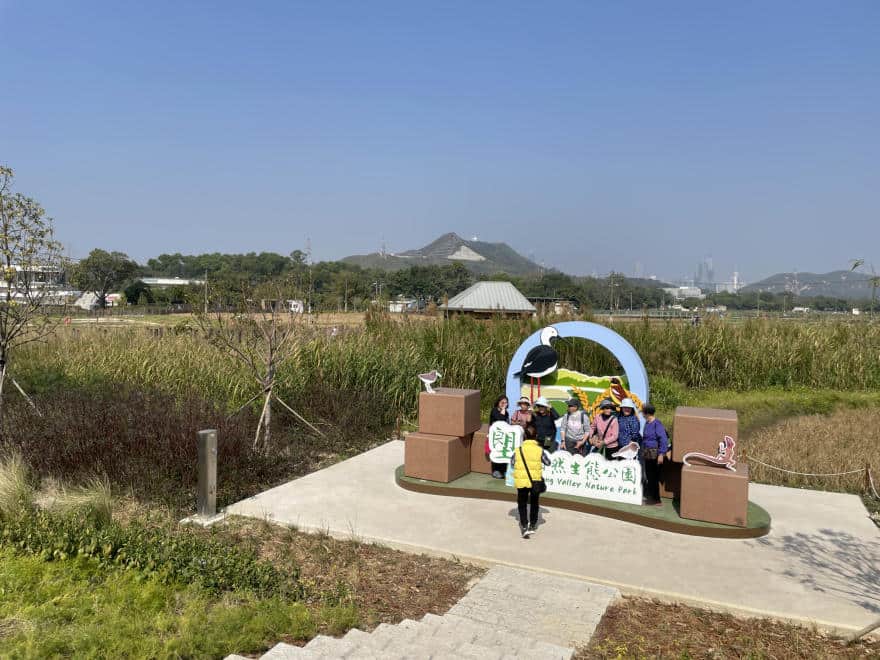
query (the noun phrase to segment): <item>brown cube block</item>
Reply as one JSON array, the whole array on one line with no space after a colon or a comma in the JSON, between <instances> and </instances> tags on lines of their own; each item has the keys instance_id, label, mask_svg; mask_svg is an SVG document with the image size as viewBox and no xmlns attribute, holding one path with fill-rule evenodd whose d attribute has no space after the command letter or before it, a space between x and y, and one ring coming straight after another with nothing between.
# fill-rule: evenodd
<instances>
[{"instance_id":1,"label":"brown cube block","mask_svg":"<svg viewBox=\"0 0 880 660\"><path fill-rule=\"evenodd\" d=\"M423 433L462 437L479 430L481 425L480 412L480 390L475 390L444 388L436 388L435 393L421 392L419 399L419 431Z\"/></svg>"},{"instance_id":2,"label":"brown cube block","mask_svg":"<svg viewBox=\"0 0 880 660\"><path fill-rule=\"evenodd\" d=\"M684 518L743 527L747 525L749 471L747 464L739 463L735 472L724 468L712 466L685 465L682 470L681 486L680 515Z\"/></svg>"},{"instance_id":3,"label":"brown cube block","mask_svg":"<svg viewBox=\"0 0 880 660\"><path fill-rule=\"evenodd\" d=\"M688 407L678 407L675 413L673 435L673 459L679 462L683 460L684 454L694 451L705 453L711 456L715 456L718 450L719 443L723 441L725 434L730 436L736 441L738 437L738 420L736 411L716 409Z\"/></svg>"},{"instance_id":4,"label":"brown cube block","mask_svg":"<svg viewBox=\"0 0 880 660\"><path fill-rule=\"evenodd\" d=\"M414 432L408 435L405 442L405 476L447 483L462 476L470 471L470 435L461 437Z\"/></svg>"},{"instance_id":5,"label":"brown cube block","mask_svg":"<svg viewBox=\"0 0 880 660\"><path fill-rule=\"evenodd\" d=\"M679 499L681 495L681 476L683 464L675 462L671 460L665 459L663 464L660 467L660 496L666 498Z\"/></svg>"},{"instance_id":6,"label":"brown cube block","mask_svg":"<svg viewBox=\"0 0 880 660\"><path fill-rule=\"evenodd\" d=\"M480 429L475 432L472 437L470 456L470 471L487 474L491 474L491 464L486 455L485 450L485 446L488 436L489 424L483 424Z\"/></svg>"}]
</instances>

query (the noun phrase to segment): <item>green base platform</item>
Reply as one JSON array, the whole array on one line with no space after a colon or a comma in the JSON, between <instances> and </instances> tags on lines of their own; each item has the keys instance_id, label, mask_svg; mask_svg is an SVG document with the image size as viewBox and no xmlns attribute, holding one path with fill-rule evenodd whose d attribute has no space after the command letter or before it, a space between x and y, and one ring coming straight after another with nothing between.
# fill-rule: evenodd
<instances>
[{"instance_id":1,"label":"green base platform","mask_svg":"<svg viewBox=\"0 0 880 660\"><path fill-rule=\"evenodd\" d=\"M747 527L739 527L680 518L677 500L663 499L663 507L635 505L547 492L541 496L541 505L568 509L603 516L675 533L708 537L737 539L761 537L769 532L771 520L769 513L753 502L749 502ZM516 502L516 492L501 480L482 473L471 472L449 483L443 483L408 477L404 473L404 465L396 468L396 480L399 486L409 491L439 495L508 501Z\"/></svg>"}]
</instances>

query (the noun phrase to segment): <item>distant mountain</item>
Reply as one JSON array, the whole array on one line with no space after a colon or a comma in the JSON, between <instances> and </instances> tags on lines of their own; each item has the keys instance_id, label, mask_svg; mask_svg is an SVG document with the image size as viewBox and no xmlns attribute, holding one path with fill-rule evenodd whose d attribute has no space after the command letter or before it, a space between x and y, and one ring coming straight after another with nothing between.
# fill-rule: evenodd
<instances>
[{"instance_id":1,"label":"distant mountain","mask_svg":"<svg viewBox=\"0 0 880 660\"><path fill-rule=\"evenodd\" d=\"M341 261L367 268L377 268L385 270L397 270L419 265L446 265L459 262L474 273L483 274L504 273L515 276L521 276L539 272L541 267L518 253L505 243L495 243L473 240L466 240L454 233L447 233L422 248L394 254L375 253L345 257Z\"/></svg>"},{"instance_id":2,"label":"distant mountain","mask_svg":"<svg viewBox=\"0 0 880 660\"><path fill-rule=\"evenodd\" d=\"M806 297L825 296L852 299L867 299L871 297L871 289L869 281L869 276L864 273L841 270L822 274L810 273L780 273L749 285L743 288L743 292L756 291L772 293L781 293L790 292L796 295Z\"/></svg>"}]
</instances>

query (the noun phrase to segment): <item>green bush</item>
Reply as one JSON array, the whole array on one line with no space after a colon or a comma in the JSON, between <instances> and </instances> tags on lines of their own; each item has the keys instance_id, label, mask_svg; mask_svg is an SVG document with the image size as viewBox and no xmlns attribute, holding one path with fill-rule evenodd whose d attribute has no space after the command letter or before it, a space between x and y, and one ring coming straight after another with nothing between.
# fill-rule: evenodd
<instances>
[{"instance_id":1,"label":"green bush","mask_svg":"<svg viewBox=\"0 0 880 660\"><path fill-rule=\"evenodd\" d=\"M92 558L104 565L136 570L142 575L155 578L162 582L199 585L210 593L247 590L260 597L279 596L296 599L302 598L303 592L297 573L283 574L268 562L261 561L253 553L186 530L172 532L162 527L146 525L136 521L124 526L118 523L97 524L93 516L82 510L60 513L38 510L4 519L0 542L20 552L36 555L48 561L82 557Z\"/></svg>"}]
</instances>

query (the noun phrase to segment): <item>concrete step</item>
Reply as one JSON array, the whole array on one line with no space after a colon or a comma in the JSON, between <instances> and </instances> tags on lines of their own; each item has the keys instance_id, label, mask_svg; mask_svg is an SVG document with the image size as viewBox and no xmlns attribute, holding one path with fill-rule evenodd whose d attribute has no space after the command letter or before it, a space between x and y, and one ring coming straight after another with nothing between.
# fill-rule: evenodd
<instances>
[{"instance_id":1,"label":"concrete step","mask_svg":"<svg viewBox=\"0 0 880 660\"><path fill-rule=\"evenodd\" d=\"M445 615L426 614L421 621L405 620L396 625L380 624L371 634L354 628L340 638L319 635L302 648L280 642L261 657L266 660L326 660L335 659L356 660L438 659L451 660L570 660L574 652L573 647L588 643L605 611L620 595L616 589L577 580L496 565ZM242 660L240 656L229 656L227 660Z\"/></svg>"}]
</instances>

